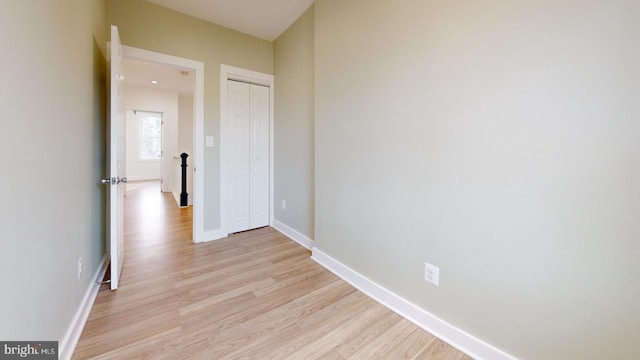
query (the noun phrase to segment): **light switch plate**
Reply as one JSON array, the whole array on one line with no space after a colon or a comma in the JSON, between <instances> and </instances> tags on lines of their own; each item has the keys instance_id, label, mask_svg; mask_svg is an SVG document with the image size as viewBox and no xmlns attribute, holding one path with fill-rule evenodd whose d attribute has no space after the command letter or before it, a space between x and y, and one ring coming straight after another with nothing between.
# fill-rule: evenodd
<instances>
[{"instance_id":1,"label":"light switch plate","mask_svg":"<svg viewBox=\"0 0 640 360\"><path fill-rule=\"evenodd\" d=\"M206 139L206 147L214 147L214 137L212 136L206 136L205 141Z\"/></svg>"}]
</instances>

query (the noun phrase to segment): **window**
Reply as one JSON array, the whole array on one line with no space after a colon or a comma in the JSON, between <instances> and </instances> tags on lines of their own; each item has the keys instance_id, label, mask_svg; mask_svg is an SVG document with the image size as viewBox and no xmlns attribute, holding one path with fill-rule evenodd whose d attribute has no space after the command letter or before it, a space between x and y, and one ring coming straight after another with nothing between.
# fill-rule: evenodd
<instances>
[{"instance_id":1,"label":"window","mask_svg":"<svg viewBox=\"0 0 640 360\"><path fill-rule=\"evenodd\" d=\"M161 114L143 113L140 118L140 132L139 155L140 160L158 160L161 156L162 143L161 132L162 121Z\"/></svg>"}]
</instances>

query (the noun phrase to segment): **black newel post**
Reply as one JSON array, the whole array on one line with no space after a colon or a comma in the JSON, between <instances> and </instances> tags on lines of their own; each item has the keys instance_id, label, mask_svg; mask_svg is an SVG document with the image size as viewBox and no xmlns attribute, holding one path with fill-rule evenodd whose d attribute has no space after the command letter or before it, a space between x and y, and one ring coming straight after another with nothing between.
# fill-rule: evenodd
<instances>
[{"instance_id":1,"label":"black newel post","mask_svg":"<svg viewBox=\"0 0 640 360\"><path fill-rule=\"evenodd\" d=\"M183 152L180 156L182 160L181 165L182 170L181 175L181 187L180 202L180 206L187 206L188 204L187 181L187 158L189 155Z\"/></svg>"}]
</instances>

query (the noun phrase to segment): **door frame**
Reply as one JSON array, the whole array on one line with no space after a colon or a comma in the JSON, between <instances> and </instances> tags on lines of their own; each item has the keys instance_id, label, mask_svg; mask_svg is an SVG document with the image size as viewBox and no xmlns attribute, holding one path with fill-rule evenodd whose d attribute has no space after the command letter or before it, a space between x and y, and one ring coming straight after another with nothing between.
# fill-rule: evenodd
<instances>
[{"instance_id":1,"label":"door frame","mask_svg":"<svg viewBox=\"0 0 640 360\"><path fill-rule=\"evenodd\" d=\"M269 207L269 225L273 225L274 203L274 93L274 77L273 75L221 64L220 68L220 176L220 210L221 232L224 236L228 236L228 197L227 192L229 187L227 178L228 172L227 165L227 139L228 135L227 124L227 101L228 97L227 84L228 80L234 80L268 87L270 104L269 115Z\"/></svg>"},{"instance_id":2,"label":"door frame","mask_svg":"<svg viewBox=\"0 0 640 360\"><path fill-rule=\"evenodd\" d=\"M194 155L193 168L193 220L192 237L194 243L198 243L203 242L205 237L204 224L204 216L203 212L204 206L203 186L204 182L204 84L204 63L202 62L123 45L123 57L128 59L142 61L176 68L194 72L195 83L193 96L194 118L193 139L194 143L193 148Z\"/></svg>"}]
</instances>

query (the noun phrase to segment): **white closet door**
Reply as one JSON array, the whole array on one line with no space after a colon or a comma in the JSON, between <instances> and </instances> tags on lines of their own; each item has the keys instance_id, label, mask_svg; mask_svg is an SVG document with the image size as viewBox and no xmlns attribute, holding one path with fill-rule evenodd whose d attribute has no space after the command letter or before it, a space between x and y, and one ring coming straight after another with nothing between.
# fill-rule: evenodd
<instances>
[{"instance_id":1,"label":"white closet door","mask_svg":"<svg viewBox=\"0 0 640 360\"><path fill-rule=\"evenodd\" d=\"M228 80L228 149L229 199L229 232L232 233L252 229L269 225L269 128L270 104L268 87Z\"/></svg>"},{"instance_id":2,"label":"white closet door","mask_svg":"<svg viewBox=\"0 0 640 360\"><path fill-rule=\"evenodd\" d=\"M250 224L249 211L250 207L249 192L250 168L250 158L249 154L250 148L249 140L250 128L250 84L228 81L228 152L229 198L229 232L232 233L249 229Z\"/></svg>"},{"instance_id":3,"label":"white closet door","mask_svg":"<svg viewBox=\"0 0 640 360\"><path fill-rule=\"evenodd\" d=\"M264 86L254 85L250 85L251 109L250 117L251 121L250 152L250 189L249 193L250 205L250 215L249 228L252 229L269 225L269 148L269 113L269 88Z\"/></svg>"}]
</instances>

